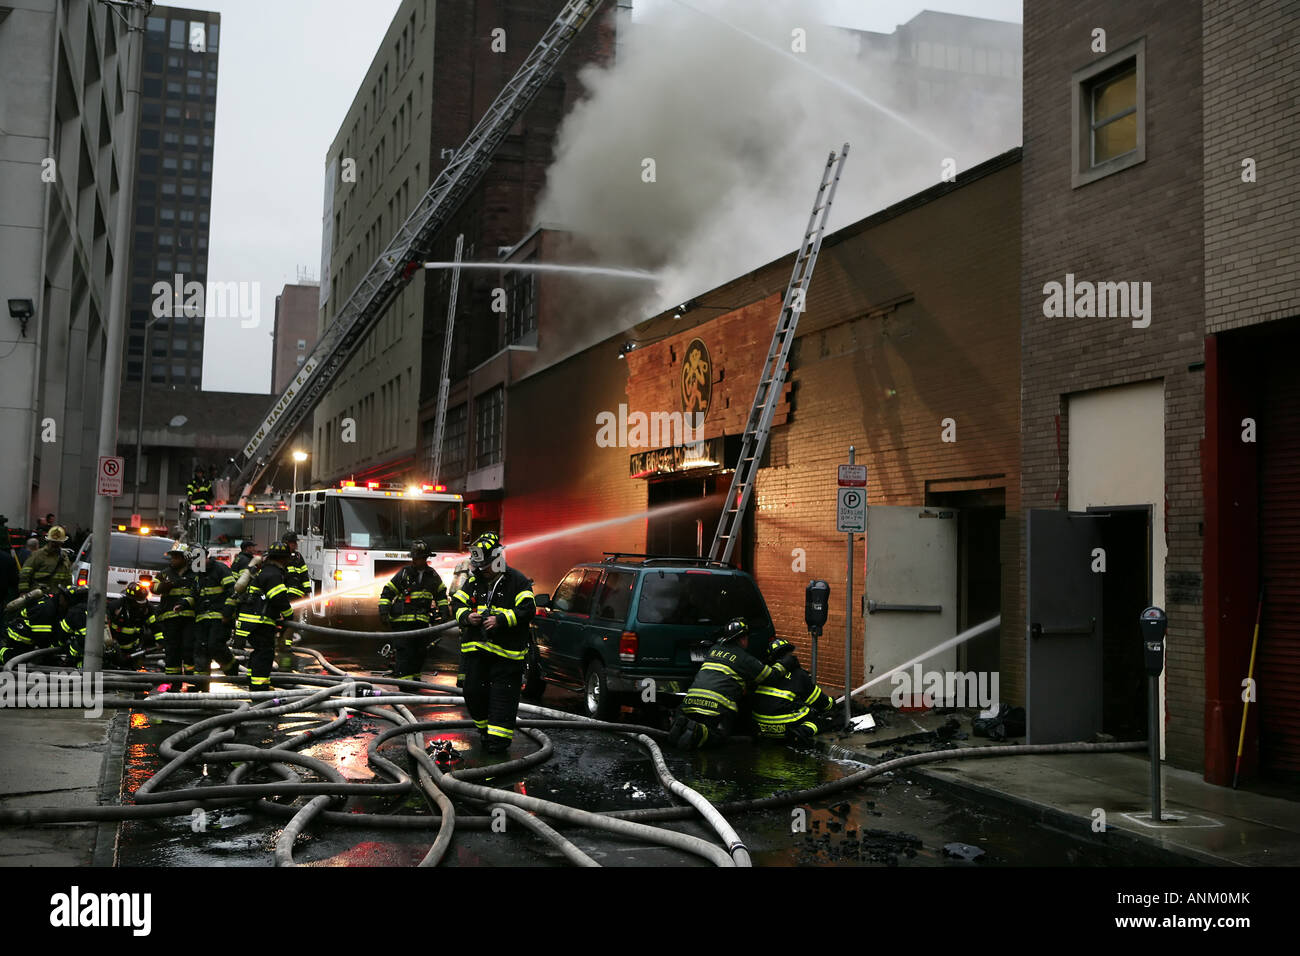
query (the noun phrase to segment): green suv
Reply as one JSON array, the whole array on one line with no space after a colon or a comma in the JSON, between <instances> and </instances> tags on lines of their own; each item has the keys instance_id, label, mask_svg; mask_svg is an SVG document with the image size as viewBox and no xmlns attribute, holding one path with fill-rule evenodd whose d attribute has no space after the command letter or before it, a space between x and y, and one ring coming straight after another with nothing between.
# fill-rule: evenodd
<instances>
[{"instance_id":1,"label":"green suv","mask_svg":"<svg viewBox=\"0 0 1300 956\"><path fill-rule=\"evenodd\" d=\"M580 564L563 577L553 596L538 595L539 610L533 624L534 647L525 670L526 696L539 697L546 682L583 692L586 713L603 721L617 718L621 704L639 702L650 678L657 698L685 692L722 627L733 617L744 617L750 626L750 647L764 648L775 633L764 599L751 576L733 566L698 558L611 554L603 561Z\"/></svg>"}]
</instances>

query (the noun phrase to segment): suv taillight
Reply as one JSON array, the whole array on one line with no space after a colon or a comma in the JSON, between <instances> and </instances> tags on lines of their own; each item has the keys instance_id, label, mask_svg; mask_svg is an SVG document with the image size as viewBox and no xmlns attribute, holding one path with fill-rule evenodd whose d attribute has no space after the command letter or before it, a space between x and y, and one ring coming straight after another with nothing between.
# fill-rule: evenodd
<instances>
[{"instance_id":1,"label":"suv taillight","mask_svg":"<svg viewBox=\"0 0 1300 956\"><path fill-rule=\"evenodd\" d=\"M86 586L88 579L88 571L84 569L78 573L77 586Z\"/></svg>"},{"instance_id":2,"label":"suv taillight","mask_svg":"<svg viewBox=\"0 0 1300 956\"><path fill-rule=\"evenodd\" d=\"M635 632L626 631L621 634L619 649L619 657L621 661L628 662L634 662L637 656L638 644L638 638Z\"/></svg>"}]
</instances>

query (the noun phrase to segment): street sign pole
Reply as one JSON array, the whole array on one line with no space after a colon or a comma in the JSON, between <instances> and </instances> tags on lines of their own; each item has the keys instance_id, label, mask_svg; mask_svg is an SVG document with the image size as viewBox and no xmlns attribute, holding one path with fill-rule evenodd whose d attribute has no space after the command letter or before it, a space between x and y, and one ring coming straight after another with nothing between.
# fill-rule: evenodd
<instances>
[{"instance_id":1,"label":"street sign pole","mask_svg":"<svg viewBox=\"0 0 1300 956\"><path fill-rule=\"evenodd\" d=\"M850 530L847 534L846 614L846 633L844 675L845 688L844 695L844 729L847 733L851 728L852 719L851 700L853 684L851 679L852 665L853 599L854 575L854 533ZM850 446L848 460L850 465L855 464L855 446Z\"/></svg>"}]
</instances>

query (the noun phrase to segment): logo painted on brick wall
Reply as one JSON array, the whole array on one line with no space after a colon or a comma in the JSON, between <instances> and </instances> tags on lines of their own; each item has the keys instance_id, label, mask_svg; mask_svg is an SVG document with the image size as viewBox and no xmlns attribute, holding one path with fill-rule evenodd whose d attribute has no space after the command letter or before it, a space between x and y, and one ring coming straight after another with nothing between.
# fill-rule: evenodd
<instances>
[{"instance_id":1,"label":"logo painted on brick wall","mask_svg":"<svg viewBox=\"0 0 1300 956\"><path fill-rule=\"evenodd\" d=\"M692 339L687 347L683 359L681 383L681 393L684 412L688 414L698 413L701 421L707 416L711 400L711 387L712 383L711 362L707 348L701 339Z\"/></svg>"}]
</instances>

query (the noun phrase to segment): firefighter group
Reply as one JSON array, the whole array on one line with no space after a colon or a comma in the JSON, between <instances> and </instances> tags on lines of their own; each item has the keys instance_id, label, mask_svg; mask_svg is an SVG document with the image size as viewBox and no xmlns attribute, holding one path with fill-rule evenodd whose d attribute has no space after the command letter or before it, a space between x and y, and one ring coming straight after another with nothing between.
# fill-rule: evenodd
<instances>
[{"instance_id":1,"label":"firefighter group","mask_svg":"<svg viewBox=\"0 0 1300 956\"><path fill-rule=\"evenodd\" d=\"M228 677L242 674L230 644L248 649L246 674L252 691L270 690L273 665L287 671L293 668L292 638L284 626L302 600L312 595L311 577L291 530L259 556L254 541L245 540L230 566L200 546L176 543L165 553L169 564L149 585L133 581L109 607L104 653L105 667L131 669L145 652L162 645L165 679L156 690L201 690L214 664ZM379 617L393 634L394 668L388 676L398 681L421 681L432 627L453 621L461 630L458 683L484 753L503 753L512 747L536 604L529 577L506 564L501 537L489 532L476 538L448 588L428 562L432 552L422 539L410 543L411 562L385 583L378 602ZM828 725L834 702L800 666L793 644L778 637L756 654L748 648L749 628L742 618L730 620L709 651L672 721L668 741L679 749L717 746L746 726L756 739L804 743ZM85 655L88 588L73 586L62 527L47 532L47 543L24 562L19 583L20 596L6 606L0 666L17 655L44 648L56 648L66 665L81 666Z\"/></svg>"}]
</instances>

